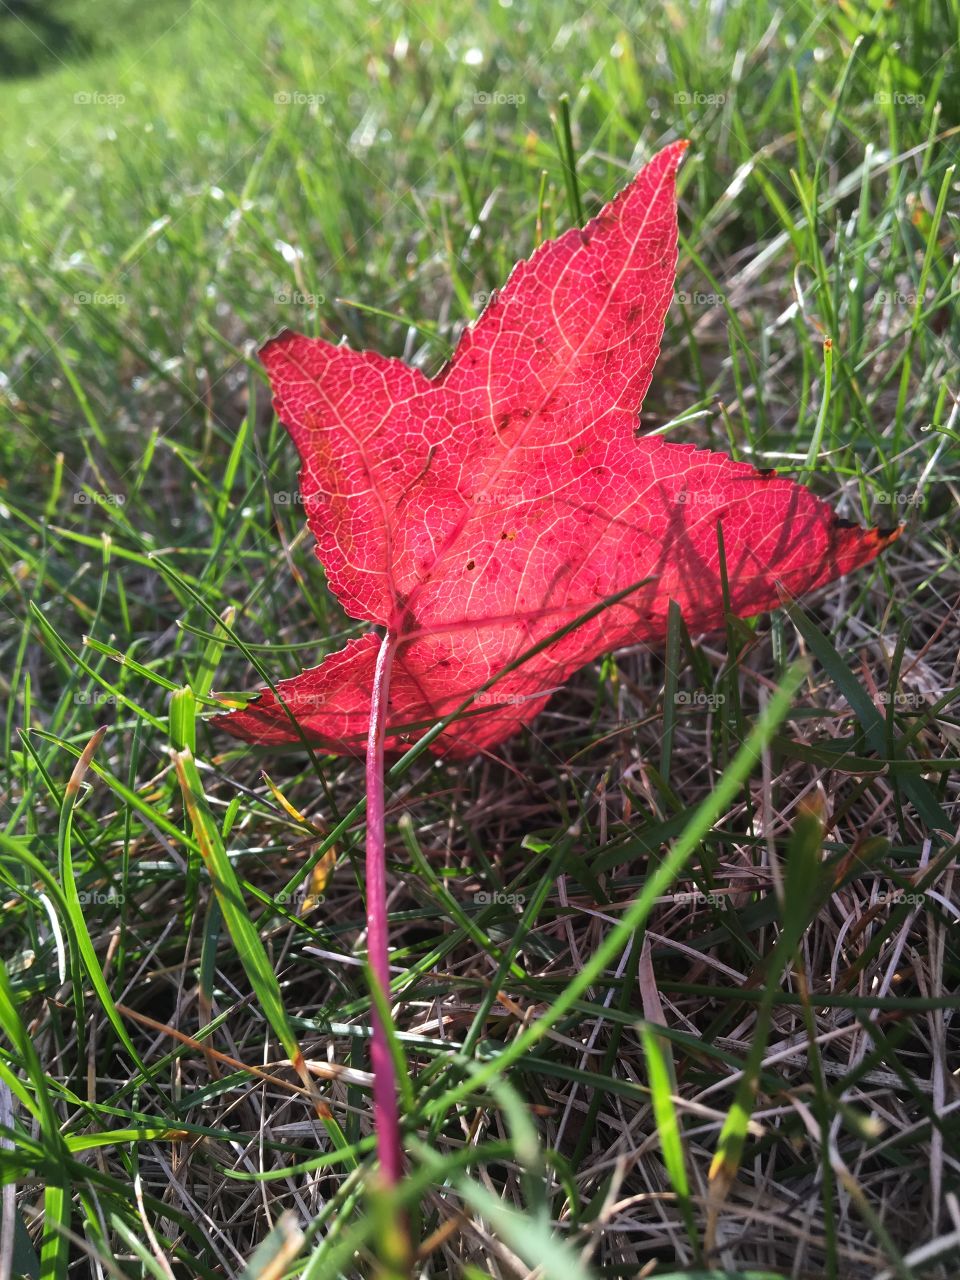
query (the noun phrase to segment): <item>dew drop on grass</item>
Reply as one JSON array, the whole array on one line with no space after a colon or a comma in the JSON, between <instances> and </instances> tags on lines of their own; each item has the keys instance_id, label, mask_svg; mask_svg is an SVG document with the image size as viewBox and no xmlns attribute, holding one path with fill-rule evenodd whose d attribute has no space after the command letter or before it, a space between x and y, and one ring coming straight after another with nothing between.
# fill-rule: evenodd
<instances>
[{"instance_id":1,"label":"dew drop on grass","mask_svg":"<svg viewBox=\"0 0 960 1280\"><path fill-rule=\"evenodd\" d=\"M304 257L302 250L281 239L274 240L274 247L281 255L286 263L293 265L301 261Z\"/></svg>"}]
</instances>

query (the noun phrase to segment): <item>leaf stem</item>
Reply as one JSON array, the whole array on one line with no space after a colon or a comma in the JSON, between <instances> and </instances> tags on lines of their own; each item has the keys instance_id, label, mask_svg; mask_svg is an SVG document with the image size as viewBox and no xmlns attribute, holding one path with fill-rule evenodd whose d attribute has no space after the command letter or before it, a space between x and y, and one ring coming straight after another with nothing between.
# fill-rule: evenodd
<instances>
[{"instance_id":1,"label":"leaf stem","mask_svg":"<svg viewBox=\"0 0 960 1280\"><path fill-rule=\"evenodd\" d=\"M380 990L385 1008L389 1008L389 947L386 890L384 743L391 673L398 640L398 634L389 629L383 638L377 659L373 681L366 760L367 815L366 830L366 879L368 956L371 980ZM372 1009L371 1067L373 1078L373 1102L378 1154L383 1184L389 1187L396 1185L402 1174L402 1159L394 1063L386 1027L374 1002Z\"/></svg>"}]
</instances>

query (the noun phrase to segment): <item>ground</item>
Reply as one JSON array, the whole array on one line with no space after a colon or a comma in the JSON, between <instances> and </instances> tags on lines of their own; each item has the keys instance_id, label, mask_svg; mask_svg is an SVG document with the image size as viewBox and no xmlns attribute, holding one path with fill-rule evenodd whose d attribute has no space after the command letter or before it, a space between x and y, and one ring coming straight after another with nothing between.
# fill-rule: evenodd
<instances>
[{"instance_id":1,"label":"ground","mask_svg":"<svg viewBox=\"0 0 960 1280\"><path fill-rule=\"evenodd\" d=\"M878 563L783 611L703 637L674 625L661 648L620 652L580 672L524 735L465 765L417 759L390 783L388 821L396 1047L402 1054L408 1171L401 1193L427 1276L954 1276L960 1269L957 1125L958 525L957 161L960 9L955 0L904 5L520 3L160 4L6 4L0 17L4 146L0 184L0 693L3 700L0 856L0 1164L4 1185L0 1276L337 1277L391 1272L384 1231L396 1208L371 1186L370 998L364 976L362 761L241 748L210 725L211 696L292 675L361 630L336 607L303 526L293 449L273 415L255 347L283 326L399 356L434 373L518 257L603 204L661 144L685 136L678 293L641 425L800 477L851 521L905 529ZM307 1094L290 1062L299 1044L314 1082ZM777 724L777 688L805 656Z\"/></svg>"}]
</instances>

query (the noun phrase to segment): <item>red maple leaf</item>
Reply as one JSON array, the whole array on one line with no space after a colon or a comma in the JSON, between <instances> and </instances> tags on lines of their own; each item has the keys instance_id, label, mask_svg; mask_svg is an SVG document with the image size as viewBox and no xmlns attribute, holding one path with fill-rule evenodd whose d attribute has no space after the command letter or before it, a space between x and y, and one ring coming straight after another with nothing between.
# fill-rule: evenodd
<instances>
[{"instance_id":1,"label":"red maple leaf","mask_svg":"<svg viewBox=\"0 0 960 1280\"><path fill-rule=\"evenodd\" d=\"M384 744L391 751L449 712L520 655L632 583L646 583L544 649L481 695L476 712L451 723L431 745L438 754L462 758L496 745L536 716L550 694L584 663L621 646L664 639L669 601L676 600L694 633L720 628L724 619L718 524L734 614L753 616L869 562L898 534L848 525L799 484L719 454L655 437L637 438L637 415L650 382L672 293L677 257L675 175L686 143L664 148L584 229L571 229L521 262L474 326L464 332L452 361L433 379L396 360L284 331L260 351L275 393L275 407L302 456L300 481L307 517L331 587L347 613L396 635ZM366 744L380 636L371 630L311 669L277 687L308 741L335 752L360 753ZM247 707L218 719L220 726L248 741L272 744L302 741L275 694L264 690Z\"/></svg>"}]
</instances>

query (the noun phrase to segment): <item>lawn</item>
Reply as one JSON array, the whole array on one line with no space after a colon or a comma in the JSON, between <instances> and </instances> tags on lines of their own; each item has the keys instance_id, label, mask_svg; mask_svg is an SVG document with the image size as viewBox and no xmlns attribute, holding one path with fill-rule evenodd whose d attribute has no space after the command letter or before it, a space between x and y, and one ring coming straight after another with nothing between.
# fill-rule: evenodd
<instances>
[{"instance_id":1,"label":"lawn","mask_svg":"<svg viewBox=\"0 0 960 1280\"><path fill-rule=\"evenodd\" d=\"M304 3L23 4L0 5L0 316L0 959L0 1277L326 1278L410 1274L432 1277L952 1277L960 1273L957 828L960 824L958 151L960 3L586 5L573 0ZM295 674L365 630L336 604L304 524L294 447L274 415L256 347L282 327L399 357L433 375L520 257L601 207L656 150L679 136L691 140L681 175L678 288L640 427L798 477L851 522L904 530L879 561L795 604L702 636L674 616L662 647L631 646L581 669L528 730L467 763L413 755L387 778L393 1046L400 1068L406 1175L395 1192L376 1178L365 923L363 760L238 744L210 721L216 701Z\"/></svg>"}]
</instances>

